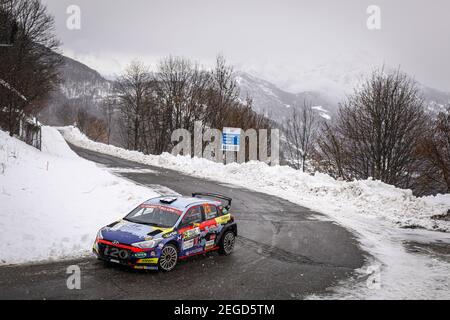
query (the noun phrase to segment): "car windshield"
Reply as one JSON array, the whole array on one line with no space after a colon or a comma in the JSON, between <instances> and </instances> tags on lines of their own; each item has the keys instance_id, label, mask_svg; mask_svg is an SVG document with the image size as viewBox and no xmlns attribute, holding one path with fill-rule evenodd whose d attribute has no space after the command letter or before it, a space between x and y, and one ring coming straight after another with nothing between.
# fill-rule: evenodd
<instances>
[{"instance_id":1,"label":"car windshield","mask_svg":"<svg viewBox=\"0 0 450 320\"><path fill-rule=\"evenodd\" d=\"M163 206L155 205L141 205L135 209L124 218L124 219L132 222L146 224L154 226L165 227L173 227L181 215L182 211L172 208Z\"/></svg>"}]
</instances>

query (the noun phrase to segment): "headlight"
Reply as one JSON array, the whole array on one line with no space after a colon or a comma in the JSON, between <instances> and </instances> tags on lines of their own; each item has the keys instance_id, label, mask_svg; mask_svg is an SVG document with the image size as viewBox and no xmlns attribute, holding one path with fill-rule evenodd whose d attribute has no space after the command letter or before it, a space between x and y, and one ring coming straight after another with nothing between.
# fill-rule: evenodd
<instances>
[{"instance_id":1,"label":"headlight","mask_svg":"<svg viewBox=\"0 0 450 320\"><path fill-rule=\"evenodd\" d=\"M99 230L96 237L98 239L103 239L103 236L101 230Z\"/></svg>"},{"instance_id":2,"label":"headlight","mask_svg":"<svg viewBox=\"0 0 450 320\"><path fill-rule=\"evenodd\" d=\"M144 249L153 248L163 239L156 239L154 240L150 240L134 243L133 242L132 246Z\"/></svg>"}]
</instances>

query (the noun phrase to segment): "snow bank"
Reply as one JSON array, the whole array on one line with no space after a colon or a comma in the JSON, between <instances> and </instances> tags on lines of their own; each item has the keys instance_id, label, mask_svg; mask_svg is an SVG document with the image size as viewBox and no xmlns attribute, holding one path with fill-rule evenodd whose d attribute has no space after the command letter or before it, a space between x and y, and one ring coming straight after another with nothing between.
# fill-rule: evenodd
<instances>
[{"instance_id":1,"label":"snow bank","mask_svg":"<svg viewBox=\"0 0 450 320\"><path fill-rule=\"evenodd\" d=\"M81 147L138 162L177 170L197 177L208 178L234 184L280 196L287 197L300 204L325 214L334 215L344 210L359 214L376 217L390 222L400 227L422 228L438 231L450 231L450 222L431 219L432 216L445 213L450 207L450 194L416 198L411 191L397 188L379 181L367 180L348 182L336 180L325 174L317 173L313 176L291 168L287 166L278 166L272 167L260 162L236 163L225 165L204 159L176 156L167 153L157 156L149 155L91 141L76 128L72 127L65 127L60 129L65 138L72 143Z\"/></svg>"},{"instance_id":2,"label":"snow bank","mask_svg":"<svg viewBox=\"0 0 450 320\"><path fill-rule=\"evenodd\" d=\"M70 258L89 254L92 243L99 228L123 216L137 204L157 194L153 191L117 177L92 163L78 157L67 145L57 130L49 127L43 127L43 138L42 153L0 130L0 264L10 264L52 259Z\"/></svg>"},{"instance_id":3,"label":"snow bank","mask_svg":"<svg viewBox=\"0 0 450 320\"><path fill-rule=\"evenodd\" d=\"M370 253L366 265L359 269L352 278L341 283L336 288L330 288L330 294L308 297L312 299L332 298L355 299L450 299L450 265L447 257L426 250L425 253L407 249L409 243L450 245L450 234L436 231L450 231L449 222L432 220L432 216L446 212L450 206L450 195L418 198L413 196L410 190L404 190L373 180L348 182L338 181L325 174L308 175L284 166L272 167L257 162L224 165L201 159L170 155L152 156L90 141L74 127L60 128L65 138L74 144L85 148L142 163L173 169L202 178L209 178L278 196L325 214L317 219L330 218L353 232L363 250ZM411 229L407 227L417 227L433 230Z\"/></svg>"}]
</instances>

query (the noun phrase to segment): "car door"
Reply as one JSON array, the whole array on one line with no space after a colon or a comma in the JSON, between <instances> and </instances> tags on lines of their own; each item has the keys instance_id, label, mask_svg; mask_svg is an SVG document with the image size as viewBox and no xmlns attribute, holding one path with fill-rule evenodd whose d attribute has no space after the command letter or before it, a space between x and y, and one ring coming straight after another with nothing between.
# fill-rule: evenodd
<instances>
[{"instance_id":1,"label":"car door","mask_svg":"<svg viewBox=\"0 0 450 320\"><path fill-rule=\"evenodd\" d=\"M200 225L201 234L200 237L200 241L203 245L205 251L207 251L215 249L217 245L217 237L220 230L221 225L217 223L216 219L218 216L218 209L214 204L206 203L202 205L204 215L204 221Z\"/></svg>"},{"instance_id":2,"label":"car door","mask_svg":"<svg viewBox=\"0 0 450 320\"><path fill-rule=\"evenodd\" d=\"M196 206L189 208L182 220L179 228L179 232L182 236L181 241L181 256L188 256L203 251L203 245L201 244L200 237L201 233L200 226L203 221L203 214L201 206Z\"/></svg>"}]
</instances>

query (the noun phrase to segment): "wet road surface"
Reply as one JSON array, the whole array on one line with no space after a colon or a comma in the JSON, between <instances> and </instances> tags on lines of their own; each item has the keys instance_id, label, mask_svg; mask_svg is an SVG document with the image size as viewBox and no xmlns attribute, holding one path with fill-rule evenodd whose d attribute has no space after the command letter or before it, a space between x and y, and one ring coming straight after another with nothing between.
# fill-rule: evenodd
<instances>
[{"instance_id":1,"label":"wet road surface","mask_svg":"<svg viewBox=\"0 0 450 320\"><path fill-rule=\"evenodd\" d=\"M213 181L193 177L171 170L145 165L82 149L71 145L72 149L82 157L111 169L118 175L150 187L164 194L174 192L189 196L192 192L212 192L224 194L233 198L231 213L236 217L239 236L233 253L229 257L213 253L181 261L174 270L168 273L149 271L137 271L119 266L106 264L91 257L74 260L32 265L0 267L0 299L294 299L303 298L310 294L322 294L339 281L349 277L355 268L360 268L364 262L364 253L359 248L351 233L331 221L314 219L318 213L276 197ZM77 264L81 270L81 290L68 290L66 283L67 277L66 270L68 266Z\"/></svg>"}]
</instances>

